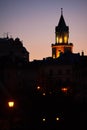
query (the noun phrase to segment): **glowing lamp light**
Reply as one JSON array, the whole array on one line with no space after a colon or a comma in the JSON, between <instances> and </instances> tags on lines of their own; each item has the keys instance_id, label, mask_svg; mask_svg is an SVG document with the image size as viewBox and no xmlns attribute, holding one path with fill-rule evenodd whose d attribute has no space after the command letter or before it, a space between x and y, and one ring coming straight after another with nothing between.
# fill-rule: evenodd
<instances>
[{"instance_id":1,"label":"glowing lamp light","mask_svg":"<svg viewBox=\"0 0 87 130\"><path fill-rule=\"evenodd\" d=\"M38 85L37 90L40 90L40 86L39 87Z\"/></svg>"},{"instance_id":2,"label":"glowing lamp light","mask_svg":"<svg viewBox=\"0 0 87 130\"><path fill-rule=\"evenodd\" d=\"M67 43L67 36L64 37L64 42Z\"/></svg>"},{"instance_id":3,"label":"glowing lamp light","mask_svg":"<svg viewBox=\"0 0 87 130\"><path fill-rule=\"evenodd\" d=\"M62 43L62 38L60 38L59 41L59 43Z\"/></svg>"},{"instance_id":4,"label":"glowing lamp light","mask_svg":"<svg viewBox=\"0 0 87 130\"><path fill-rule=\"evenodd\" d=\"M55 59L55 55L53 55L53 59Z\"/></svg>"},{"instance_id":5,"label":"glowing lamp light","mask_svg":"<svg viewBox=\"0 0 87 130\"><path fill-rule=\"evenodd\" d=\"M61 87L62 92L66 93L68 90L68 88L64 88L66 87L62 88Z\"/></svg>"},{"instance_id":6,"label":"glowing lamp light","mask_svg":"<svg viewBox=\"0 0 87 130\"><path fill-rule=\"evenodd\" d=\"M45 94L47 93L43 93L43 96L47 95Z\"/></svg>"},{"instance_id":7,"label":"glowing lamp light","mask_svg":"<svg viewBox=\"0 0 87 130\"><path fill-rule=\"evenodd\" d=\"M56 117L56 121L59 121L60 120L59 117Z\"/></svg>"},{"instance_id":8,"label":"glowing lamp light","mask_svg":"<svg viewBox=\"0 0 87 130\"><path fill-rule=\"evenodd\" d=\"M12 108L14 107L14 101L9 101L8 104L9 107Z\"/></svg>"},{"instance_id":9,"label":"glowing lamp light","mask_svg":"<svg viewBox=\"0 0 87 130\"><path fill-rule=\"evenodd\" d=\"M42 119L44 123L46 120L45 118Z\"/></svg>"}]
</instances>

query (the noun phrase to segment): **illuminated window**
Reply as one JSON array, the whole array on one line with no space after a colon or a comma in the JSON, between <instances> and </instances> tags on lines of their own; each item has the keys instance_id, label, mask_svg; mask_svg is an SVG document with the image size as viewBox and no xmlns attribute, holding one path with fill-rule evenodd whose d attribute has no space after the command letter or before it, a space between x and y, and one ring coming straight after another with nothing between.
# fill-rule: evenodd
<instances>
[{"instance_id":1,"label":"illuminated window","mask_svg":"<svg viewBox=\"0 0 87 130\"><path fill-rule=\"evenodd\" d=\"M67 39L68 40L66 35L64 38L64 43L67 43Z\"/></svg>"},{"instance_id":2,"label":"illuminated window","mask_svg":"<svg viewBox=\"0 0 87 130\"><path fill-rule=\"evenodd\" d=\"M53 55L53 59L55 59L55 55Z\"/></svg>"},{"instance_id":3,"label":"illuminated window","mask_svg":"<svg viewBox=\"0 0 87 130\"><path fill-rule=\"evenodd\" d=\"M43 93L43 96L47 95L45 94L47 93Z\"/></svg>"},{"instance_id":4,"label":"illuminated window","mask_svg":"<svg viewBox=\"0 0 87 130\"><path fill-rule=\"evenodd\" d=\"M60 89L62 90L61 91L65 93L67 93L68 89L69 88L64 87Z\"/></svg>"},{"instance_id":5,"label":"illuminated window","mask_svg":"<svg viewBox=\"0 0 87 130\"><path fill-rule=\"evenodd\" d=\"M59 43L62 43L62 38L59 38Z\"/></svg>"},{"instance_id":6,"label":"illuminated window","mask_svg":"<svg viewBox=\"0 0 87 130\"><path fill-rule=\"evenodd\" d=\"M57 57L59 57L61 53L61 50L58 50L57 55Z\"/></svg>"}]
</instances>

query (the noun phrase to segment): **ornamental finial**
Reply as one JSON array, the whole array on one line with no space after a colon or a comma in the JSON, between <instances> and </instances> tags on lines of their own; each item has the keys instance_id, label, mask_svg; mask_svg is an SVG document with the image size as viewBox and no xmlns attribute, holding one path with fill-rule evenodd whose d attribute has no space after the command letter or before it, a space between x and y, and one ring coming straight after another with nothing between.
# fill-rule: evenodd
<instances>
[{"instance_id":1,"label":"ornamental finial","mask_svg":"<svg viewBox=\"0 0 87 130\"><path fill-rule=\"evenodd\" d=\"M63 8L61 8L61 15L63 15Z\"/></svg>"}]
</instances>

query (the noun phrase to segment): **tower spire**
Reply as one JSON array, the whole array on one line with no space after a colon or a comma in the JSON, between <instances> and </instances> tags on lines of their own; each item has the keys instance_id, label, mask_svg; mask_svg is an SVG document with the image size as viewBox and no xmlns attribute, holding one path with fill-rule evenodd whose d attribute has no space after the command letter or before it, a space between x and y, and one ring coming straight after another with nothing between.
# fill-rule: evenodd
<instances>
[{"instance_id":1,"label":"tower spire","mask_svg":"<svg viewBox=\"0 0 87 130\"><path fill-rule=\"evenodd\" d=\"M61 15L63 15L63 8L61 8Z\"/></svg>"},{"instance_id":2,"label":"tower spire","mask_svg":"<svg viewBox=\"0 0 87 130\"><path fill-rule=\"evenodd\" d=\"M69 35L69 28L66 24L63 16L63 8L61 8L61 14L58 24L59 25L55 27L55 44L52 44L52 56L53 58L57 58L61 55L60 54L70 51L68 52L72 52L72 50L73 44L68 43Z\"/></svg>"}]
</instances>

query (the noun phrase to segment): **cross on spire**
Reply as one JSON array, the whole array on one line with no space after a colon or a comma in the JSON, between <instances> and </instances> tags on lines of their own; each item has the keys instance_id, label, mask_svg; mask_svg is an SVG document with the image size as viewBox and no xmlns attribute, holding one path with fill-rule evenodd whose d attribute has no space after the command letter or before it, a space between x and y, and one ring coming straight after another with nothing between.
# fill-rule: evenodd
<instances>
[{"instance_id":1,"label":"cross on spire","mask_svg":"<svg viewBox=\"0 0 87 130\"><path fill-rule=\"evenodd\" d=\"M63 8L61 8L61 15L63 15Z\"/></svg>"}]
</instances>

